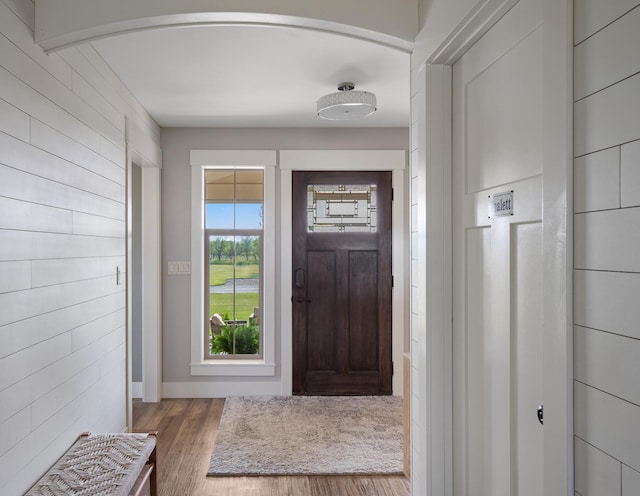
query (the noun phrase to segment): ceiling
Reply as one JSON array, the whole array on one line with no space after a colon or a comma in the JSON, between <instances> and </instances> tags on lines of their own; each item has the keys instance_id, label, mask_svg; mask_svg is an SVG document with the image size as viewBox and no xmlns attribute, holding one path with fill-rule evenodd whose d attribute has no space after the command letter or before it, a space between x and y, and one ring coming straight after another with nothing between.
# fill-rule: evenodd
<instances>
[{"instance_id":1,"label":"ceiling","mask_svg":"<svg viewBox=\"0 0 640 496\"><path fill-rule=\"evenodd\" d=\"M93 41L93 46L161 127L408 127L410 100L410 55L401 50L351 37L315 30L287 27L214 25L146 30ZM316 102L319 97L337 91L338 84L345 81L355 82L356 89L376 93L378 111L368 117L351 121L327 121L316 116Z\"/></svg>"}]
</instances>

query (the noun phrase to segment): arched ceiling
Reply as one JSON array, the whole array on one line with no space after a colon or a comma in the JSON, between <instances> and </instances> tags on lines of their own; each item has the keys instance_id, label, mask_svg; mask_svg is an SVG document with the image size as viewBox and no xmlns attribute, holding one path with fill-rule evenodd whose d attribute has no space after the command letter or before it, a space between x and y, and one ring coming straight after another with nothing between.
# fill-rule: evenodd
<instances>
[{"instance_id":1,"label":"arched ceiling","mask_svg":"<svg viewBox=\"0 0 640 496\"><path fill-rule=\"evenodd\" d=\"M233 0L234 7L244 12L217 12L232 0L182 0L178 2L158 2L154 0L111 0L107 2L92 0L36 0L36 40L46 49L54 50L89 41L127 87L162 127L407 127L409 123L410 50L417 23L417 0L341 0L314 1L310 0ZM336 91L337 84L350 80L359 89L376 93L379 111L363 119L335 122L322 120L316 116L316 100L323 95ZM254 14L257 3L266 13Z\"/></svg>"},{"instance_id":2,"label":"arched ceiling","mask_svg":"<svg viewBox=\"0 0 640 496\"><path fill-rule=\"evenodd\" d=\"M407 127L409 123L409 54L381 45L349 37L305 29L257 26L206 26L143 31L95 41L93 46L118 75L123 82L161 126L244 127ZM356 88L376 93L379 111L359 120L338 123L321 119L316 114L316 100L323 95L336 91L339 82L354 81Z\"/></svg>"}]
</instances>

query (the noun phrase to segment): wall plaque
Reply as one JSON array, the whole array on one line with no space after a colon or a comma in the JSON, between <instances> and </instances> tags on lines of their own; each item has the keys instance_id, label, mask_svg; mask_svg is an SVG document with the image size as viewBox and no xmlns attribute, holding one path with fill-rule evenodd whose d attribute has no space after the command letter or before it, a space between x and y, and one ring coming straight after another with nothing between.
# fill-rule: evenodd
<instances>
[{"instance_id":1,"label":"wall plaque","mask_svg":"<svg viewBox=\"0 0 640 496\"><path fill-rule=\"evenodd\" d=\"M492 195L489 195L490 207L490 214L489 218L508 216L513 215L514 209L513 190Z\"/></svg>"}]
</instances>

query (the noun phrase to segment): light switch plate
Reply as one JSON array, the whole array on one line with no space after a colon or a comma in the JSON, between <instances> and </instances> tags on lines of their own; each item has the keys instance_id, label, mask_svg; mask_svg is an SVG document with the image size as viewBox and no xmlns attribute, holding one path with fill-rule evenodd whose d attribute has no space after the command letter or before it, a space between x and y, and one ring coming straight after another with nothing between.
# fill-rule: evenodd
<instances>
[{"instance_id":1,"label":"light switch plate","mask_svg":"<svg viewBox=\"0 0 640 496\"><path fill-rule=\"evenodd\" d=\"M172 261L168 263L168 275L187 275L191 274L191 263L183 261L182 262Z\"/></svg>"}]
</instances>

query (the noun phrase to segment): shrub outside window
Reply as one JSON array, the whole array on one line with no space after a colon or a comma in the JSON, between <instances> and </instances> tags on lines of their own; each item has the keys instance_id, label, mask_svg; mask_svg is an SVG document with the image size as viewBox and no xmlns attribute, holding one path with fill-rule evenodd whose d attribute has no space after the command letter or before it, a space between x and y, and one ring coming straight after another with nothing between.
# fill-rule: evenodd
<instances>
[{"instance_id":1,"label":"shrub outside window","mask_svg":"<svg viewBox=\"0 0 640 496\"><path fill-rule=\"evenodd\" d=\"M261 358L263 336L261 327L263 307L263 286L262 282L264 193L264 171L260 169L206 169L204 202L205 228L205 322L204 326L205 346L205 359L216 358Z\"/></svg>"}]
</instances>

